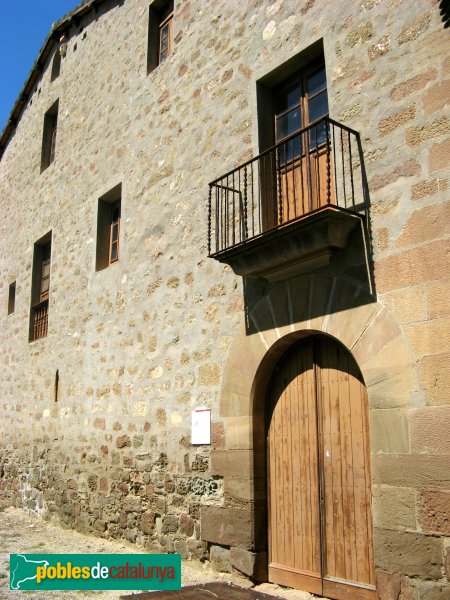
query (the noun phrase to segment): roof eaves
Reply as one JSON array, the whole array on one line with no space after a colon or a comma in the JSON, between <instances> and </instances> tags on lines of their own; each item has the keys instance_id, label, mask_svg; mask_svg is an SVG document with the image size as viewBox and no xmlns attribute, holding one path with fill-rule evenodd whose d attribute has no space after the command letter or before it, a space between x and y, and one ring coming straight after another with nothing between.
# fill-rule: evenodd
<instances>
[{"instance_id":1,"label":"roof eaves","mask_svg":"<svg viewBox=\"0 0 450 600\"><path fill-rule=\"evenodd\" d=\"M13 133L21 117L23 110L27 103L33 88L36 82L43 71L44 66L51 51L54 45L59 39L60 35L70 27L73 23L77 25L80 19L92 10L96 11L97 7L107 0L84 0L61 19L53 24L42 46L27 78L24 85L21 90L0 137L0 160Z\"/></svg>"}]
</instances>

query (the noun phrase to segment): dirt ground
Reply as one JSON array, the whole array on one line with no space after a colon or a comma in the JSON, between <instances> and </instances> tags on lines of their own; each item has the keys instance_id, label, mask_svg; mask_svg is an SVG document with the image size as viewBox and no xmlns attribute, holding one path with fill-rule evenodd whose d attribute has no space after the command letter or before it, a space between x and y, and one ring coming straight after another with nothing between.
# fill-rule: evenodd
<instances>
[{"instance_id":1,"label":"dirt ground","mask_svg":"<svg viewBox=\"0 0 450 600\"><path fill-rule=\"evenodd\" d=\"M9 508L0 513L0 600L17 600L23 597L32 600L46 600L64 597L65 600L92 598L99 600L117 600L122 593L132 594L132 592L108 591L9 591L9 553L118 553L127 553L131 554L144 553L145 551L124 541L113 541L82 534L59 526L16 508ZM235 584L249 586L243 579L233 575L214 572L207 563L183 561L182 570L182 585L192 585L214 581L231 581ZM261 584L257 589L265 593L290 600L315 600L310 593L281 588L272 584Z\"/></svg>"}]
</instances>

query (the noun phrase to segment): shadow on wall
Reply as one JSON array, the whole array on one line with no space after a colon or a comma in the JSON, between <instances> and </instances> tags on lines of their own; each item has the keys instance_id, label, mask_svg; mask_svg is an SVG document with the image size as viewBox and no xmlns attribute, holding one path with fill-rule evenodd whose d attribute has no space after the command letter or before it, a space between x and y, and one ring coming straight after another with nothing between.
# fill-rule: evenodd
<instances>
[{"instance_id":1,"label":"shadow on wall","mask_svg":"<svg viewBox=\"0 0 450 600\"><path fill-rule=\"evenodd\" d=\"M450 26L450 1L448 0L441 0L439 4L440 13L442 20L444 24L444 28L449 28Z\"/></svg>"},{"instance_id":2,"label":"shadow on wall","mask_svg":"<svg viewBox=\"0 0 450 600\"><path fill-rule=\"evenodd\" d=\"M263 280L243 278L246 333L249 335L291 325L292 323L307 321L327 315L331 316L340 312L376 302L373 280L373 262L366 259L368 255L365 241L368 237L368 229L363 233L362 228L366 226L361 220L361 229L356 229L352 232L347 248L336 251L329 265L313 271L301 273L274 284ZM261 303L263 298L266 302Z\"/></svg>"}]
</instances>

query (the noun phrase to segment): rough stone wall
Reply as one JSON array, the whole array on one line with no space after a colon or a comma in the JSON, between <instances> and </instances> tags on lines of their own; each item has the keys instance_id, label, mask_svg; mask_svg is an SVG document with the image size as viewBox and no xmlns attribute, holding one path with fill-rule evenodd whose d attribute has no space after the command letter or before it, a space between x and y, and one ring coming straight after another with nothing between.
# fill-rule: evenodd
<instances>
[{"instance_id":1,"label":"rough stone wall","mask_svg":"<svg viewBox=\"0 0 450 600\"><path fill-rule=\"evenodd\" d=\"M210 467L210 449L225 449L226 427L218 406L227 352L245 317L242 283L230 270L206 258L206 183L258 152L256 81L323 37L331 116L361 133L369 186L377 295L402 331L415 366L415 394L400 380L396 408L385 409L382 402L371 410L373 447L391 449L375 453L382 474L374 488L377 564L385 597L440 598L448 591L448 480L421 476L449 460L449 369L448 189L450 48L435 2L406 0L236 2L227 0L175 2L173 56L146 75L148 2L130 0L107 3L72 29L59 78L51 82L49 61L1 161L0 298L3 309L0 339L4 366L1 379L1 469L2 503L55 514L67 525L103 535L124 536L150 548L206 557L199 524L199 506L224 503L221 471ZM33 244L51 229L53 234L48 337L29 344L28 335ZM98 198L122 182L121 261L100 272L94 271ZM56 161L40 174L43 116L59 97ZM190 443L190 412L201 404L212 408L213 446L193 447ZM212 546L211 556L223 569L246 563L237 546L231 552ZM6 316L8 284L17 280L15 313ZM58 403L53 396L56 368L61 379ZM414 548L417 569L403 548Z\"/></svg>"}]
</instances>

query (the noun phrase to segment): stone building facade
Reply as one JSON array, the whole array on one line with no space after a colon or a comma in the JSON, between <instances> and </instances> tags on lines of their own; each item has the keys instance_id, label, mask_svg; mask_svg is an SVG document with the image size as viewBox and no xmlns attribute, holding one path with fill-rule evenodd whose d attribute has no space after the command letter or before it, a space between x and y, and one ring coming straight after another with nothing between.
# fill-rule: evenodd
<instances>
[{"instance_id":1,"label":"stone building facade","mask_svg":"<svg viewBox=\"0 0 450 600\"><path fill-rule=\"evenodd\" d=\"M291 0L175 0L168 57L154 64L155 30L168 3L139 0L88 0L52 27L1 138L1 342L2 354L0 442L0 506L14 505L59 519L64 525L101 536L124 537L152 551L176 552L258 580L277 579L268 567L268 487L266 466L269 389L293 345L303 350L312 339L350 357L368 417L369 462L363 467L367 490L371 577L350 587L354 597L389 599L442 600L450 595L450 446L448 202L450 139L450 43L435 0L361 0L354 2ZM357 206L352 214L319 211L300 220L300 233L287 243L288 227L271 237L267 223L255 238L270 244L252 247L238 240L220 248L223 224L248 230L246 204L260 181L259 201L267 188L267 172L243 170L236 215L222 219L218 202L229 202L238 187L215 180L273 145L274 94L313 63L325 65L329 115L335 121L320 131L342 143L328 152L322 173L329 202L349 177ZM102 212L120 201L119 260L101 264ZM191 444L191 412L199 407L211 408L211 444ZM348 598L343 576L314 575L324 595ZM274 185L280 198L289 181L279 166ZM270 252L278 256L276 266L253 266ZM350 135L355 143L354 165L349 163ZM341 241L321 239L333 230ZM39 280L47 267L50 283Z\"/></svg>"}]
</instances>

